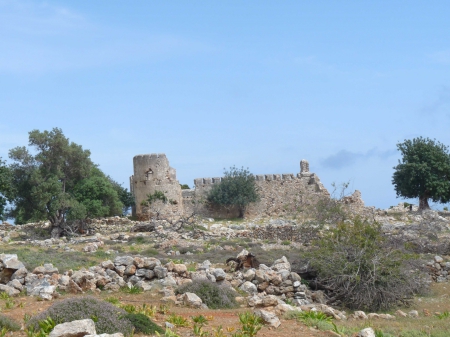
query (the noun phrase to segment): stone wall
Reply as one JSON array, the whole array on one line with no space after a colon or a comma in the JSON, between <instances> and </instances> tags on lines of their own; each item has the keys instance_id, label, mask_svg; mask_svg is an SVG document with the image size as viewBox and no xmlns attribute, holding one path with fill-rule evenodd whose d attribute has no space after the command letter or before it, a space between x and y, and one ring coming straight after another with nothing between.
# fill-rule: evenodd
<instances>
[{"instance_id":1,"label":"stone wall","mask_svg":"<svg viewBox=\"0 0 450 337\"><path fill-rule=\"evenodd\" d=\"M148 207L143 204L148 196L158 191L163 192L170 202L165 203L159 202L157 210L163 214L183 214L183 208L180 185L176 178L176 170L169 165L169 162L165 154L145 154L143 155L136 155L133 159L134 174L130 178L130 190L135 199L135 206L133 209L133 215L142 214L149 211Z\"/></svg>"},{"instance_id":2,"label":"stone wall","mask_svg":"<svg viewBox=\"0 0 450 337\"><path fill-rule=\"evenodd\" d=\"M246 211L245 217L277 216L294 213L309 205L314 204L320 198L324 197L329 198L330 194L321 183L319 177L314 173L309 172L309 165L306 160L302 160L300 164L301 172L297 174L275 174L255 175L256 183L260 196L260 201L256 203L252 203ZM212 206L205 203L206 196L213 186L222 182L220 177L213 178L199 178L194 180L195 189L187 190L183 190L182 194L185 211L190 212L194 211L200 215L216 218L231 218L239 216L239 211L237 208L225 209Z\"/></svg>"},{"instance_id":3,"label":"stone wall","mask_svg":"<svg viewBox=\"0 0 450 337\"><path fill-rule=\"evenodd\" d=\"M148 195L158 191L162 191L171 202L163 205L161 213L172 214L189 214L193 212L202 216L218 218L231 218L238 217L239 211L236 207L232 208L215 207L206 203L206 196L213 186L221 183L222 177L208 178L199 178L194 180L195 189L182 190L176 178L175 169L170 167L167 158L164 154L146 154L133 157L134 175L130 177L130 189L135 198L136 205L132 215L140 215L150 211L141 203L146 200ZM320 181L319 177L314 173L309 172L309 163L303 159L300 163L300 173L255 175L256 183L260 196L260 201L250 205L246 211L245 217L278 216L299 212L302 208L315 203L320 198L330 198L329 194Z\"/></svg>"}]
</instances>

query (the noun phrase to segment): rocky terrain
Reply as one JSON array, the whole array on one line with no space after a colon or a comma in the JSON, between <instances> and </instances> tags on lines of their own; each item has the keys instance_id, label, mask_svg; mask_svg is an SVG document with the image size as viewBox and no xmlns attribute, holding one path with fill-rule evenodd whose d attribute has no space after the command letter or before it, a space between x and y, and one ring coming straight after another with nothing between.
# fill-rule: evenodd
<instances>
[{"instance_id":1,"label":"rocky terrain","mask_svg":"<svg viewBox=\"0 0 450 337\"><path fill-rule=\"evenodd\" d=\"M399 310L393 313L366 313L362 311L347 312L327 305L326 295L321 291L312 291L302 279L302 265L294 259L302 249L307 249L312 239L306 228L315 224L297 224L295 219L263 219L248 221L216 221L212 219L202 219L186 227L173 229L167 221L157 221L142 223L125 218L115 218L89 220L85 234L57 239L44 238L49 224L43 223L12 226L4 223L0 228L1 246L4 253L0 255L0 291L12 296L31 296L39 300L54 301L69 294L84 294L119 293L123 288L136 289L144 293L157 294L159 302L181 307L191 307L197 310L208 310L206 304L194 293L177 294L176 289L184 285L205 280L236 291L236 299L242 308L247 308L262 318L268 327L279 328L283 317L289 312L321 312L337 321L359 321L379 319L389 321L405 317L416 319L421 315L417 310ZM430 282L445 283L450 279L449 245L449 221L446 213L410 211L401 204L388 210L367 210L372 220L381 223L384 234L395 242L409 245L424 257L423 265L429 274ZM90 265L73 267L64 270L48 261L42 261L41 265L32 266L20 257L24 248L31 249L37 256L40 251L51 251L54 255L94 257ZM225 258L245 256L251 251L263 260L259 267L234 271L231 266L225 265ZM325 224L316 234L327 230L332 224ZM145 252L149 245L154 247L151 256ZM361 330L360 336L372 336L370 332Z\"/></svg>"}]
</instances>

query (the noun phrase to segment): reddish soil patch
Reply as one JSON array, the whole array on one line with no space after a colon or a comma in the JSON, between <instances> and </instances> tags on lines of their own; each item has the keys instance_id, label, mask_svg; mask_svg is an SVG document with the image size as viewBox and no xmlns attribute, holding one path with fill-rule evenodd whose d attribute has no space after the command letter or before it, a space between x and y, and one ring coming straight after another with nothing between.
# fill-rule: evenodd
<instances>
[{"instance_id":1,"label":"reddish soil patch","mask_svg":"<svg viewBox=\"0 0 450 337\"><path fill-rule=\"evenodd\" d=\"M208 324L204 330L209 331L215 331L217 327L222 326L225 333L228 335L240 328L238 314L247 310L246 308L231 310L199 310L182 307L172 306L167 314L156 314L153 319L158 325L163 326L169 315L173 313L185 317L191 322L190 316L195 316L202 315L208 318ZM11 318L24 326L24 315L36 315L51 306L55 302L75 295L65 295L60 298L51 302L45 301L39 301L35 298L31 297L22 297L14 298L15 303L14 308L2 310L2 314ZM257 336L266 337L288 336L311 337L320 337L333 336L329 333L312 329L294 320L287 320L281 319L282 325L276 329L264 327L260 330ZM103 294L93 296L103 299L109 296L116 296L123 304L133 304L139 306L143 304L159 306L161 303L153 296L146 294L133 295L120 293L107 294ZM192 336L192 327L175 328L174 330L181 336ZM27 336L24 331L13 332L13 336ZM0 300L0 307L5 309L4 300ZM140 337L146 335L140 334L135 334L134 337Z\"/></svg>"}]
</instances>

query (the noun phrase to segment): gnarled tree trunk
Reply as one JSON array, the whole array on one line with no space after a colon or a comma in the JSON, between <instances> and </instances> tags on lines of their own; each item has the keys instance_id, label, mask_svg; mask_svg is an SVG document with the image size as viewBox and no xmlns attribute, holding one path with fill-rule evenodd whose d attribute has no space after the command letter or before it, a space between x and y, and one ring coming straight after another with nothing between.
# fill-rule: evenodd
<instances>
[{"instance_id":1,"label":"gnarled tree trunk","mask_svg":"<svg viewBox=\"0 0 450 337\"><path fill-rule=\"evenodd\" d=\"M419 197L419 211L421 211L425 210L430 209L430 207L428 203L428 200L429 198L427 194L425 194Z\"/></svg>"}]
</instances>

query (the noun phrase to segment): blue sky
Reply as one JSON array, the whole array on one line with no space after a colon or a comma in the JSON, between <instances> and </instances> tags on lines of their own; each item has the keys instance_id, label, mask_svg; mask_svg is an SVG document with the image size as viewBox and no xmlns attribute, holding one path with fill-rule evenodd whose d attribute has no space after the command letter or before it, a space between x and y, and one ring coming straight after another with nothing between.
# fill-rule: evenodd
<instances>
[{"instance_id":1,"label":"blue sky","mask_svg":"<svg viewBox=\"0 0 450 337\"><path fill-rule=\"evenodd\" d=\"M47 130L58 127L73 141L92 151L92 158L104 172L126 185L131 174L133 155L145 153L166 153L181 183L193 184L193 178L220 176L224 168L234 165L248 167L255 174L298 173L300 159L309 159L311 171L317 173L326 187L348 181L352 190L359 189L367 205L385 208L398 203L391 181L393 169L399 158L395 143L418 136L434 138L450 146L450 24L448 18L450 3L446 1L161 1L0 1L0 157L7 158L9 149L27 144L28 132L34 129Z\"/></svg>"}]
</instances>

